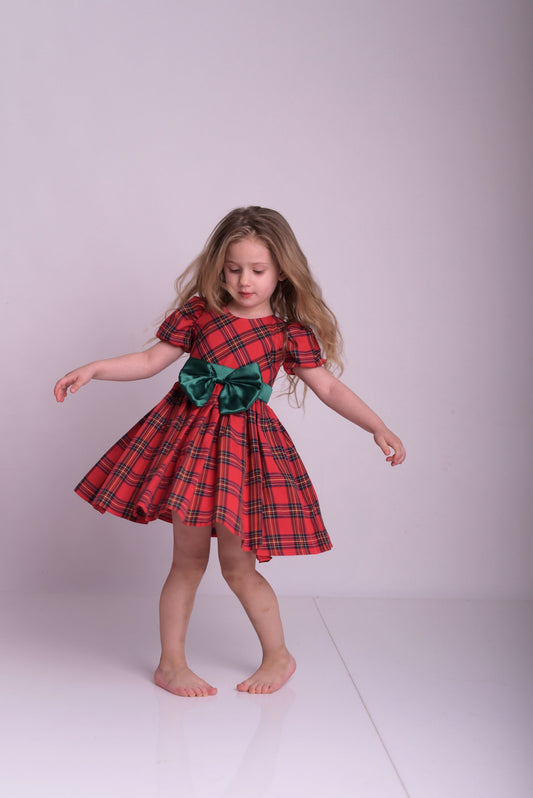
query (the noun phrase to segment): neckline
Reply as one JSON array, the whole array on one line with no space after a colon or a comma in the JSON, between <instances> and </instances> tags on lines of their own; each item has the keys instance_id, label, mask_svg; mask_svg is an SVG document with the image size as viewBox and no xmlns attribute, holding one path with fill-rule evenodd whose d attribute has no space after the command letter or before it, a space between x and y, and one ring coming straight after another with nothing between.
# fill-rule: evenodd
<instances>
[{"instance_id":1,"label":"neckline","mask_svg":"<svg viewBox=\"0 0 533 798\"><path fill-rule=\"evenodd\" d=\"M277 317L272 313L268 315L257 317L253 317L239 316L233 313L226 307L224 309L225 313L233 318L237 319L241 319L249 321L263 321L269 319L277 319Z\"/></svg>"}]
</instances>

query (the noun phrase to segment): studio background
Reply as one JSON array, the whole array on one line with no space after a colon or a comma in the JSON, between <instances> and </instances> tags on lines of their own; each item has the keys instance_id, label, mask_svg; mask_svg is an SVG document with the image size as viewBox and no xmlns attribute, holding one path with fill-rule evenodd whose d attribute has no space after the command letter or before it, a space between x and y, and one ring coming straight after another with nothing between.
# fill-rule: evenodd
<instances>
[{"instance_id":1,"label":"studio background","mask_svg":"<svg viewBox=\"0 0 533 798\"><path fill-rule=\"evenodd\" d=\"M533 7L521 0L416 1L320 0L286 2L123 0L86 2L19 0L2 10L3 89L2 266L3 415L1 585L6 590L157 594L171 560L171 527L161 521L146 526L99 514L76 497L71 488L113 442L162 397L176 378L176 366L143 383L94 382L59 406L51 396L55 379L81 363L139 349L153 334L159 316L173 300L173 280L198 253L211 229L230 208L253 203L275 208L287 217L340 323L347 351L344 378L404 440L409 454L404 466L391 470L369 436L308 396L305 414L277 398L272 404L291 434L316 486L334 549L317 557L277 559L261 567L281 595L504 597L532 598L531 274ZM226 594L214 556L200 591Z\"/></svg>"}]
</instances>

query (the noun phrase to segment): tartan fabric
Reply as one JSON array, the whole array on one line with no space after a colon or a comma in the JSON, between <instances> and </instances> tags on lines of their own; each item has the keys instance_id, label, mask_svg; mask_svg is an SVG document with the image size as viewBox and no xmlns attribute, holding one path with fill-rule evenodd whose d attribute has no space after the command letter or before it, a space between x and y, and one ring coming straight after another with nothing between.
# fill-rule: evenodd
<instances>
[{"instance_id":1,"label":"tartan fabric","mask_svg":"<svg viewBox=\"0 0 533 798\"><path fill-rule=\"evenodd\" d=\"M258 561L266 561L277 555L310 554L330 550L331 543L323 523L316 494L306 470L287 432L271 408L257 399L247 411L221 416L218 405L219 384L203 408L192 405L177 381L168 394L111 448L78 484L75 491L102 513L106 511L138 523L147 523L157 518L171 522L173 510L187 526L222 525L241 537L241 547L247 551L255 551ZM281 366L290 374L296 366L315 367L324 363L316 338L310 330L298 324L285 324L274 316L257 319L244 319L228 313L215 314L206 309L204 299L195 297L166 319L156 333L160 339L182 347L194 357L236 368L255 361L259 364L263 381L272 384Z\"/></svg>"}]
</instances>

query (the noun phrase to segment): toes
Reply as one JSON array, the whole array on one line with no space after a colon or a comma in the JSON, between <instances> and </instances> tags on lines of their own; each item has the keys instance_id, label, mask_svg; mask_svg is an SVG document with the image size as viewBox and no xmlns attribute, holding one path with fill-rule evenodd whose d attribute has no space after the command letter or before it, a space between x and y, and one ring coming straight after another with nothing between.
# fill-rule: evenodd
<instances>
[{"instance_id":1,"label":"toes","mask_svg":"<svg viewBox=\"0 0 533 798\"><path fill-rule=\"evenodd\" d=\"M192 698L199 697L205 697L209 695L214 695L217 689L211 688L211 692L206 688L199 686L197 687L180 687L173 691L177 696L182 697L188 697Z\"/></svg>"},{"instance_id":2,"label":"toes","mask_svg":"<svg viewBox=\"0 0 533 798\"><path fill-rule=\"evenodd\" d=\"M264 683L256 682L246 681L237 685L237 690L241 692L247 692L250 694L267 694L274 691L271 683Z\"/></svg>"},{"instance_id":3,"label":"toes","mask_svg":"<svg viewBox=\"0 0 533 798\"><path fill-rule=\"evenodd\" d=\"M281 685L270 682L262 683L264 682L253 682L248 680L237 685L237 690L240 692L247 692L250 694L269 694L278 690Z\"/></svg>"},{"instance_id":4,"label":"toes","mask_svg":"<svg viewBox=\"0 0 533 798\"><path fill-rule=\"evenodd\" d=\"M179 673L173 676L169 679L164 679L158 671L154 675L155 684L171 693L180 697L188 697L192 698L199 697L215 696L218 690L203 680L198 679L192 672Z\"/></svg>"},{"instance_id":5,"label":"toes","mask_svg":"<svg viewBox=\"0 0 533 798\"><path fill-rule=\"evenodd\" d=\"M199 686L195 688L193 693L193 697L206 697L213 696L217 694L217 689L207 684L205 685Z\"/></svg>"}]
</instances>

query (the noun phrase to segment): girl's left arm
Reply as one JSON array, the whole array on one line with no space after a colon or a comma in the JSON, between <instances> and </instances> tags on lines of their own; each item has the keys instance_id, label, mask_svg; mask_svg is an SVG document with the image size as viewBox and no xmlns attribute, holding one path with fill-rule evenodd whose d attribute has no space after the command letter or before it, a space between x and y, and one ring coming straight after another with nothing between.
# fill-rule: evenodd
<instances>
[{"instance_id":1,"label":"girl's left arm","mask_svg":"<svg viewBox=\"0 0 533 798\"><path fill-rule=\"evenodd\" d=\"M403 463L406 456L405 449L401 441L384 423L370 407L363 402L354 392L322 366L314 368L295 367L294 374L301 380L328 406L347 419L372 434L376 443L386 455L386 460L393 466Z\"/></svg>"}]
</instances>

